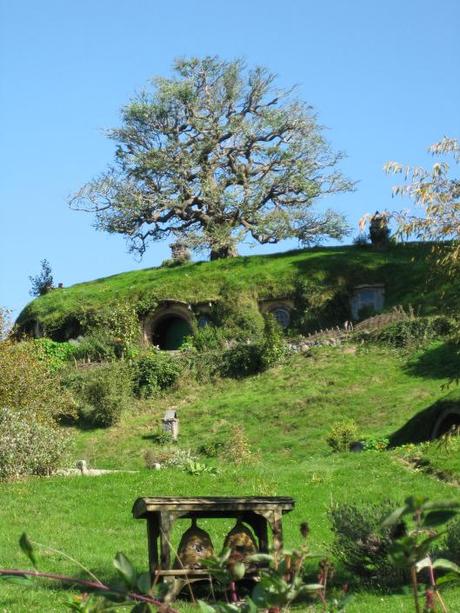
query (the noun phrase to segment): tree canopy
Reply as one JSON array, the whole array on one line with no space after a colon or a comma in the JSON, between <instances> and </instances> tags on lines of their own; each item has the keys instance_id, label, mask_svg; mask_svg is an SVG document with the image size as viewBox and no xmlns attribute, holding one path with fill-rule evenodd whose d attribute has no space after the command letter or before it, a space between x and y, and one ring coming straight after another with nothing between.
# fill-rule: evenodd
<instances>
[{"instance_id":1,"label":"tree canopy","mask_svg":"<svg viewBox=\"0 0 460 613\"><path fill-rule=\"evenodd\" d=\"M385 170L389 173L404 176L405 182L392 188L394 195L409 196L423 212L421 216L411 211L404 211L392 214L398 225L398 232L406 237L413 236L420 240L436 241L436 249L439 263L447 270L451 272L458 269L460 262L460 177L450 176L452 168L446 160L435 162L431 168L427 169L421 167L403 165L397 162L388 162L385 166ZM457 139L446 137L429 147L428 151L435 156L451 157L454 163L458 165L460 161L460 145Z\"/></svg>"},{"instance_id":2,"label":"tree canopy","mask_svg":"<svg viewBox=\"0 0 460 613\"><path fill-rule=\"evenodd\" d=\"M54 282L51 265L46 258L41 261L41 270L39 274L35 276L28 276L31 283L31 287L30 294L33 296L40 296L45 294L49 292L54 286Z\"/></svg>"},{"instance_id":3,"label":"tree canopy","mask_svg":"<svg viewBox=\"0 0 460 613\"><path fill-rule=\"evenodd\" d=\"M81 188L71 201L71 207L96 213L96 228L127 236L131 250L143 254L149 242L171 237L194 250L210 249L212 257L224 257L234 253L236 245L247 236L261 243L274 243L292 236L307 244L326 236L340 238L347 230L344 218L331 210L316 214L310 207L322 195L353 190L353 185L336 167L343 155L332 151L311 107L293 97L293 90L283 91L275 88L275 75L260 66L249 70L242 60L224 61L215 57L176 60L173 78L158 77L123 108L121 127L109 131L107 135L117 143L114 163L107 171Z\"/></svg>"}]
</instances>

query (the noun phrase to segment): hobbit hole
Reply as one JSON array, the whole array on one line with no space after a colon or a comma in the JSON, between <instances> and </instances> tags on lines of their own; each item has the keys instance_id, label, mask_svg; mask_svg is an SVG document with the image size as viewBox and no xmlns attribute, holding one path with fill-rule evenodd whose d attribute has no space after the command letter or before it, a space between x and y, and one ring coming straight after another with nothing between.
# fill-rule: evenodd
<instances>
[{"instance_id":1,"label":"hobbit hole","mask_svg":"<svg viewBox=\"0 0 460 613\"><path fill-rule=\"evenodd\" d=\"M454 430L460 429L460 407L456 408L450 408L442 412L437 420L433 429L432 435L432 439L438 438Z\"/></svg>"},{"instance_id":2,"label":"hobbit hole","mask_svg":"<svg viewBox=\"0 0 460 613\"><path fill-rule=\"evenodd\" d=\"M192 329L190 324L183 318L177 315L164 316L156 325L152 335L152 343L157 346L162 350L176 350L180 348L184 342L185 338L192 335Z\"/></svg>"}]
</instances>

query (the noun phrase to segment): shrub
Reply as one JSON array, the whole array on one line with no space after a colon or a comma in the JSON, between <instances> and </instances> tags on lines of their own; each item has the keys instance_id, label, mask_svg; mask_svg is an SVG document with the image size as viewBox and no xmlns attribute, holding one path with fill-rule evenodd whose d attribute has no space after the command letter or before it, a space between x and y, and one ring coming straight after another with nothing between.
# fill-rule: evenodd
<instances>
[{"instance_id":1,"label":"shrub","mask_svg":"<svg viewBox=\"0 0 460 613\"><path fill-rule=\"evenodd\" d=\"M358 439L358 428L356 423L352 420L345 420L333 424L326 440L329 446L336 452L350 451L350 445Z\"/></svg>"},{"instance_id":2,"label":"shrub","mask_svg":"<svg viewBox=\"0 0 460 613\"><path fill-rule=\"evenodd\" d=\"M460 517L452 522L448 525L447 530L446 545L449 559L452 559L455 563L460 564Z\"/></svg>"},{"instance_id":3,"label":"shrub","mask_svg":"<svg viewBox=\"0 0 460 613\"><path fill-rule=\"evenodd\" d=\"M221 290L221 298L213 307L212 318L219 327L223 328L225 338L229 340L235 340L239 342L259 340L262 336L264 327L264 319L259 309L256 297L245 293L241 293L239 289L227 283Z\"/></svg>"},{"instance_id":4,"label":"shrub","mask_svg":"<svg viewBox=\"0 0 460 613\"><path fill-rule=\"evenodd\" d=\"M168 388L174 385L178 379L183 369L181 361L167 353L152 349L140 356L134 363L134 386L135 392L139 397L146 398L152 397L159 392Z\"/></svg>"},{"instance_id":5,"label":"shrub","mask_svg":"<svg viewBox=\"0 0 460 613\"><path fill-rule=\"evenodd\" d=\"M434 340L452 335L457 329L457 323L451 318L444 316L434 316L432 317L418 317L404 320L390 324L381 329L365 333L359 333L357 338L367 341L386 345L397 348L402 348L415 347Z\"/></svg>"},{"instance_id":6,"label":"shrub","mask_svg":"<svg viewBox=\"0 0 460 613\"><path fill-rule=\"evenodd\" d=\"M163 447L155 449L148 449L144 454L144 460L146 468L156 468L155 464L159 464L164 467L177 468L185 471L191 462L196 462L198 459L191 449L184 449L176 446L172 447Z\"/></svg>"},{"instance_id":7,"label":"shrub","mask_svg":"<svg viewBox=\"0 0 460 613\"><path fill-rule=\"evenodd\" d=\"M198 452L203 455L209 458L217 457L224 451L225 447L225 443L223 440L215 439L211 439L201 444L198 448Z\"/></svg>"},{"instance_id":8,"label":"shrub","mask_svg":"<svg viewBox=\"0 0 460 613\"><path fill-rule=\"evenodd\" d=\"M159 445L165 446L166 445L171 445L174 441L173 442L172 432L161 429L158 429L152 436L152 438L153 442Z\"/></svg>"},{"instance_id":9,"label":"shrub","mask_svg":"<svg viewBox=\"0 0 460 613\"><path fill-rule=\"evenodd\" d=\"M37 356L44 361L52 372L57 372L70 360L74 357L75 351L75 344L67 342L58 342L48 338L40 338L33 341L37 349Z\"/></svg>"},{"instance_id":10,"label":"shrub","mask_svg":"<svg viewBox=\"0 0 460 613\"><path fill-rule=\"evenodd\" d=\"M221 373L223 377L242 378L260 372L263 370L260 344L255 344L239 343L239 344L223 353L222 360Z\"/></svg>"},{"instance_id":11,"label":"shrub","mask_svg":"<svg viewBox=\"0 0 460 613\"><path fill-rule=\"evenodd\" d=\"M359 233L358 235L353 238L353 245L354 245L361 248L368 247L370 246L370 242L369 237L366 233Z\"/></svg>"},{"instance_id":12,"label":"shrub","mask_svg":"<svg viewBox=\"0 0 460 613\"><path fill-rule=\"evenodd\" d=\"M9 407L15 411L26 411L36 417L38 421L51 423L61 415L68 415L74 413L74 404L70 394L63 391L60 384L60 380L56 373L51 370L38 349L34 341L28 341L14 342L10 340L2 340L0 344L0 407Z\"/></svg>"},{"instance_id":13,"label":"shrub","mask_svg":"<svg viewBox=\"0 0 460 613\"><path fill-rule=\"evenodd\" d=\"M224 449L225 457L231 462L238 464L243 464L251 462L254 458L253 452L244 429L241 425L235 425L232 429L228 440Z\"/></svg>"},{"instance_id":14,"label":"shrub","mask_svg":"<svg viewBox=\"0 0 460 613\"><path fill-rule=\"evenodd\" d=\"M135 305L128 302L120 302L115 304L111 304L109 309L93 312L86 312L82 315L81 324L86 337L103 340L106 345L113 348L117 357L127 354L133 346L138 346L140 339L140 331L138 315Z\"/></svg>"},{"instance_id":15,"label":"shrub","mask_svg":"<svg viewBox=\"0 0 460 613\"><path fill-rule=\"evenodd\" d=\"M241 343L223 353L222 360L221 374L227 377L240 378L264 371L278 363L287 355L287 347L280 327L272 316L268 316L265 320L265 325L262 339L252 344L245 343Z\"/></svg>"},{"instance_id":16,"label":"shrub","mask_svg":"<svg viewBox=\"0 0 460 613\"><path fill-rule=\"evenodd\" d=\"M391 584L399 584L405 580L404 572L393 566L388 558L391 547L398 535L398 528L382 528L382 522L395 510L396 505L388 501L378 505L369 504L360 506L349 504L336 504L329 510L328 514L331 521L334 540L331 549L335 558L358 577L365 581L380 585Z\"/></svg>"},{"instance_id":17,"label":"shrub","mask_svg":"<svg viewBox=\"0 0 460 613\"><path fill-rule=\"evenodd\" d=\"M190 346L200 352L203 352L217 350L221 350L225 345L226 336L223 329L211 324L209 324L201 328L197 329L195 333L189 340Z\"/></svg>"},{"instance_id":18,"label":"shrub","mask_svg":"<svg viewBox=\"0 0 460 613\"><path fill-rule=\"evenodd\" d=\"M11 479L26 475L48 475L55 471L66 449L68 440L58 428L43 424L30 417L18 412L3 407L0 411L0 480Z\"/></svg>"},{"instance_id":19,"label":"shrub","mask_svg":"<svg viewBox=\"0 0 460 613\"><path fill-rule=\"evenodd\" d=\"M79 418L81 422L91 426L100 427L108 427L118 422L124 410L128 408L132 393L132 374L130 369L124 362L116 362L103 366L99 366L86 371L72 373L66 378L66 383L75 393L78 406Z\"/></svg>"},{"instance_id":20,"label":"shrub","mask_svg":"<svg viewBox=\"0 0 460 613\"><path fill-rule=\"evenodd\" d=\"M379 451L383 451L388 448L389 444L389 437L371 437L363 441L364 445L364 450L368 451L369 450Z\"/></svg>"},{"instance_id":21,"label":"shrub","mask_svg":"<svg viewBox=\"0 0 460 613\"><path fill-rule=\"evenodd\" d=\"M377 210L376 213L370 217L369 224L369 235L372 245L379 248L388 246L391 232L388 224L389 222L389 214L385 212L379 213Z\"/></svg>"},{"instance_id":22,"label":"shrub","mask_svg":"<svg viewBox=\"0 0 460 613\"><path fill-rule=\"evenodd\" d=\"M100 362L112 360L116 358L120 351L117 352L116 342L107 334L103 332L93 332L71 343L74 345L73 356L76 360L80 360L90 362Z\"/></svg>"},{"instance_id":23,"label":"shrub","mask_svg":"<svg viewBox=\"0 0 460 613\"><path fill-rule=\"evenodd\" d=\"M338 279L337 284L331 285L324 283L320 285L304 278L297 280L295 284L294 302L295 306L292 323L290 330L295 330L301 334L308 334L315 331L337 325L337 322L343 322L349 320L351 316L350 309L350 295L346 285L344 279Z\"/></svg>"}]
</instances>

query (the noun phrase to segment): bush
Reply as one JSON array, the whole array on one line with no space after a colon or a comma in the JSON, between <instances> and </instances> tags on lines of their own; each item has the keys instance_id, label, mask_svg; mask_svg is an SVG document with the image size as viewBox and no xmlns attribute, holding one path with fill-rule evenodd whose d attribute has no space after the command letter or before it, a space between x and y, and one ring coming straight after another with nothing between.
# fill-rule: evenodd
<instances>
[{"instance_id":1,"label":"bush","mask_svg":"<svg viewBox=\"0 0 460 613\"><path fill-rule=\"evenodd\" d=\"M241 343L223 353L222 360L221 373L223 377L241 378L261 372L263 369L262 363L261 348L260 344L247 344Z\"/></svg>"},{"instance_id":2,"label":"bush","mask_svg":"<svg viewBox=\"0 0 460 613\"><path fill-rule=\"evenodd\" d=\"M460 517L452 522L448 525L447 530L446 544L448 555L447 557L455 562L455 563L460 564Z\"/></svg>"},{"instance_id":3,"label":"bush","mask_svg":"<svg viewBox=\"0 0 460 613\"><path fill-rule=\"evenodd\" d=\"M55 471L59 465L67 446L67 439L58 428L43 424L30 417L3 407L0 411L0 480L6 480L28 475L48 475Z\"/></svg>"},{"instance_id":4,"label":"bush","mask_svg":"<svg viewBox=\"0 0 460 613\"><path fill-rule=\"evenodd\" d=\"M385 451L388 447L390 442L388 437L370 437L363 441L364 446L364 450Z\"/></svg>"},{"instance_id":5,"label":"bush","mask_svg":"<svg viewBox=\"0 0 460 613\"><path fill-rule=\"evenodd\" d=\"M158 445L164 446L173 444L174 442L173 437L171 432L163 429L158 429L152 436L152 441Z\"/></svg>"},{"instance_id":6,"label":"bush","mask_svg":"<svg viewBox=\"0 0 460 613\"><path fill-rule=\"evenodd\" d=\"M390 324L379 330L358 334L358 339L399 348L416 347L437 339L448 337L456 332L458 325L456 321L446 316L434 316L432 317L420 317L404 320Z\"/></svg>"},{"instance_id":7,"label":"bush","mask_svg":"<svg viewBox=\"0 0 460 613\"><path fill-rule=\"evenodd\" d=\"M96 427L110 427L119 421L122 413L128 408L132 393L132 372L124 362L115 362L104 366L99 366L83 372L75 372L68 375L66 383L76 394L79 418L82 423Z\"/></svg>"},{"instance_id":8,"label":"bush","mask_svg":"<svg viewBox=\"0 0 460 613\"><path fill-rule=\"evenodd\" d=\"M294 330L303 335L334 326L351 318L350 305L350 295L344 279L338 279L337 284L331 285L324 283L320 285L304 278L296 280L294 298L295 308L290 331Z\"/></svg>"},{"instance_id":9,"label":"bush","mask_svg":"<svg viewBox=\"0 0 460 613\"><path fill-rule=\"evenodd\" d=\"M262 336L264 327L264 319L259 309L256 297L243 293L237 288L227 283L221 290L221 300L213 305L212 318L223 331L224 337L228 340L234 340L238 342L255 341L259 340Z\"/></svg>"},{"instance_id":10,"label":"bush","mask_svg":"<svg viewBox=\"0 0 460 613\"><path fill-rule=\"evenodd\" d=\"M85 311L80 318L80 323L81 327L84 331L85 339L92 339L93 343L102 342L103 345L112 349L117 357L125 356L130 353L133 347L138 347L140 339L140 330L138 313L134 304L125 301L113 304L105 310L91 311ZM110 359L111 355L100 357L101 360L106 359Z\"/></svg>"},{"instance_id":11,"label":"bush","mask_svg":"<svg viewBox=\"0 0 460 613\"><path fill-rule=\"evenodd\" d=\"M140 356L134 363L134 388L137 395L142 398L149 398L161 391L169 388L175 384L179 377L183 369L181 361L167 353L152 349Z\"/></svg>"},{"instance_id":12,"label":"bush","mask_svg":"<svg viewBox=\"0 0 460 613\"><path fill-rule=\"evenodd\" d=\"M369 236L365 233L359 233L358 235L353 238L353 245L362 248L371 246L370 245L370 241Z\"/></svg>"},{"instance_id":13,"label":"bush","mask_svg":"<svg viewBox=\"0 0 460 613\"><path fill-rule=\"evenodd\" d=\"M268 316L265 320L263 339L252 344L245 343L241 343L223 353L222 360L221 374L227 377L240 378L264 371L278 363L287 355L287 349L281 328L272 316Z\"/></svg>"},{"instance_id":14,"label":"bush","mask_svg":"<svg viewBox=\"0 0 460 613\"><path fill-rule=\"evenodd\" d=\"M58 342L48 338L40 338L33 341L37 349L38 358L44 361L52 372L57 372L70 360L74 357L76 345L68 342Z\"/></svg>"},{"instance_id":15,"label":"bush","mask_svg":"<svg viewBox=\"0 0 460 613\"><path fill-rule=\"evenodd\" d=\"M76 360L88 362L100 362L113 360L122 353L117 344L110 336L103 332L95 332L70 343L74 345L73 356Z\"/></svg>"},{"instance_id":16,"label":"bush","mask_svg":"<svg viewBox=\"0 0 460 613\"><path fill-rule=\"evenodd\" d=\"M49 366L34 341L28 341L14 342L10 340L2 340L0 344L0 407L9 407L15 411L26 411L43 423L53 423L61 415L68 415L74 413L74 404L70 394L62 390L59 377Z\"/></svg>"},{"instance_id":17,"label":"bush","mask_svg":"<svg viewBox=\"0 0 460 613\"><path fill-rule=\"evenodd\" d=\"M359 435L357 424L352 420L345 420L333 424L326 440L329 446L336 452L340 452L349 451L351 444L357 440Z\"/></svg>"},{"instance_id":18,"label":"bush","mask_svg":"<svg viewBox=\"0 0 460 613\"><path fill-rule=\"evenodd\" d=\"M197 461L197 458L190 449L183 449L176 446L172 447L166 447L162 446L161 448L149 449L144 453L144 460L146 468L152 469L156 468L156 464L160 464L163 467L172 467L182 469L184 469L190 464L188 463Z\"/></svg>"},{"instance_id":19,"label":"bush","mask_svg":"<svg viewBox=\"0 0 460 613\"><path fill-rule=\"evenodd\" d=\"M226 337L224 330L211 324L210 324L198 329L193 336L190 337L189 342L190 346L200 352L203 352L217 350L222 350L225 345Z\"/></svg>"},{"instance_id":20,"label":"bush","mask_svg":"<svg viewBox=\"0 0 460 613\"><path fill-rule=\"evenodd\" d=\"M328 514L331 521L334 540L331 549L335 558L362 580L379 585L394 584L399 584L405 580L404 572L391 564L388 558L389 550L397 537L399 528L382 528L383 521L397 506L387 501L378 505L369 504L360 506L349 504L337 504L330 509Z\"/></svg>"}]
</instances>

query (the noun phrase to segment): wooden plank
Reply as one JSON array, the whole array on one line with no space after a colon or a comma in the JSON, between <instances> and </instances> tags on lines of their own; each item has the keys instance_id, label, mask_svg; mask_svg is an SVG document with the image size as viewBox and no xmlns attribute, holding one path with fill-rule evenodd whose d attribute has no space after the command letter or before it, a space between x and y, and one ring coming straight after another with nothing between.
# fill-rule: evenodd
<instances>
[{"instance_id":1,"label":"wooden plank","mask_svg":"<svg viewBox=\"0 0 460 613\"><path fill-rule=\"evenodd\" d=\"M294 507L294 500L289 497L169 497L144 497L136 499L132 511L135 518L142 518L151 513L158 511L174 511L184 515L189 512L194 512L196 517L209 517L206 513L211 512L216 513L229 511L234 513L242 511L278 510L282 512L290 512Z\"/></svg>"}]
</instances>

